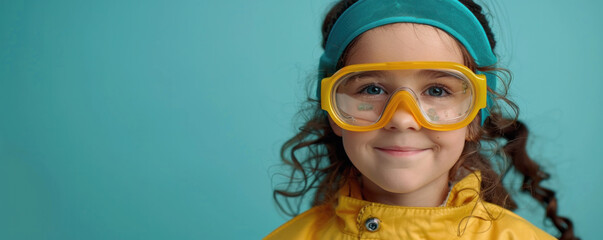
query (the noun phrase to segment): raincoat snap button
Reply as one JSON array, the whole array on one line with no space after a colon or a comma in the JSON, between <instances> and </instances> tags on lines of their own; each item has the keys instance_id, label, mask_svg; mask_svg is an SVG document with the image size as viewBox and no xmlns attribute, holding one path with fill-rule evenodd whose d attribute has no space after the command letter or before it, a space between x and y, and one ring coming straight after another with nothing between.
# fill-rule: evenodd
<instances>
[{"instance_id":1,"label":"raincoat snap button","mask_svg":"<svg viewBox=\"0 0 603 240\"><path fill-rule=\"evenodd\" d=\"M379 229L380 225L380 220L377 218L368 218L365 222L365 226L368 231L373 232L377 231Z\"/></svg>"}]
</instances>

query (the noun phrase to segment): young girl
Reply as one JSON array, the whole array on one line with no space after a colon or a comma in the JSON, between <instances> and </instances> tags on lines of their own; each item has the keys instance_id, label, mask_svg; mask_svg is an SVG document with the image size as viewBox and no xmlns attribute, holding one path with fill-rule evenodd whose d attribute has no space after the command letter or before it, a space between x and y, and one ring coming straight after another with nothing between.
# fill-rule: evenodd
<instances>
[{"instance_id":1,"label":"young girl","mask_svg":"<svg viewBox=\"0 0 603 240\"><path fill-rule=\"evenodd\" d=\"M517 207L501 183L511 167L524 176L522 190L529 193L546 208L546 215L560 232L561 239L575 239L571 220L558 216L554 192L541 186L541 182L550 177L526 153L527 128L515 117L503 116L504 108L498 103L506 103L516 115L517 108L496 85L497 74L506 71L497 67L497 59L493 52L496 42L480 6L469 0L341 0L328 13L323 25L324 49L319 65L318 102L312 106L312 115L299 132L284 145L281 154L284 162L293 168L286 189L274 190L275 198L283 211L297 216L270 234L267 239L554 239L550 235L510 211ZM301 199L307 195L313 196L312 208L298 216Z\"/></svg>"}]
</instances>

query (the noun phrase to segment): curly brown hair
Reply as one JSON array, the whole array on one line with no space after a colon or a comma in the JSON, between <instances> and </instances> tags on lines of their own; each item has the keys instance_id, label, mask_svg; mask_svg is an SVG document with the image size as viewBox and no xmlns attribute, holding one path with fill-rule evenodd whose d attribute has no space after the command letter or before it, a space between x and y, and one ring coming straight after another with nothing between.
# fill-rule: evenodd
<instances>
[{"instance_id":1,"label":"curly brown hair","mask_svg":"<svg viewBox=\"0 0 603 240\"><path fill-rule=\"evenodd\" d=\"M574 235L572 220L557 214L557 200L553 190L541 186L542 182L551 177L527 153L526 145L529 133L527 127L517 119L519 112L518 106L506 97L511 75L508 70L494 67L478 68L468 53L462 48L466 66L475 71L489 72L495 75L503 84L503 89L497 92L487 89L495 102L489 109L491 114L480 127L479 116L468 127L470 139L466 141L461 157L449 172L450 178L454 178L459 169L478 170L482 173L481 195L484 200L511 210L517 209L517 205L503 185L503 181L511 170L517 171L524 178L520 190L529 194L545 208L546 215L560 232L560 239L579 239ZM284 164L291 168L288 181L283 188L274 190L273 195L281 211L292 216L299 214L304 197L312 197L311 205L333 204L338 190L347 183L350 176L359 176L359 172L352 164L348 158L343 147L342 139L333 132L326 113L321 109L319 100L309 97L304 108L298 114L306 120L297 134L284 143L281 149L281 157ZM340 0L328 12L322 25L323 49L332 27L341 14L357 0ZM493 51L496 45L495 39L481 6L470 0L460 0L476 17L484 29ZM352 42L339 60L337 68L343 67L346 57L346 53L354 43ZM323 73L319 73L320 77L325 77Z\"/></svg>"}]
</instances>

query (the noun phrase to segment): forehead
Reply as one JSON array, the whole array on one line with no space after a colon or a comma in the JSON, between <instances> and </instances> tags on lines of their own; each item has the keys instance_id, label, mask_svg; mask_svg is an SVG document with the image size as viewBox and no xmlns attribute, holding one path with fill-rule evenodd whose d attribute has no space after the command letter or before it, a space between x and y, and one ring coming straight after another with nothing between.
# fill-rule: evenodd
<instances>
[{"instance_id":1,"label":"forehead","mask_svg":"<svg viewBox=\"0 0 603 240\"><path fill-rule=\"evenodd\" d=\"M349 51L345 60L345 65L368 63L407 61L439 61L454 62L463 64L463 52L458 41L440 29L426 25L411 23L396 23L374 28L364 33L359 36L350 47Z\"/></svg>"}]
</instances>

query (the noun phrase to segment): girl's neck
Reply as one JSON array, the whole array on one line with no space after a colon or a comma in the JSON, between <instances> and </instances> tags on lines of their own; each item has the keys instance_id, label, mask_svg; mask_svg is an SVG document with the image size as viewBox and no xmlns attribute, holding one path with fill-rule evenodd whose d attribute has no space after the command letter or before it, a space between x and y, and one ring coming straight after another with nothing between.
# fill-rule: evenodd
<instances>
[{"instance_id":1,"label":"girl's neck","mask_svg":"<svg viewBox=\"0 0 603 240\"><path fill-rule=\"evenodd\" d=\"M438 178L424 186L411 192L403 193L397 193L386 191L362 175L362 194L364 199L368 201L391 205L413 207L437 207L442 205L448 194L449 190L448 176L444 175L443 177Z\"/></svg>"}]
</instances>

